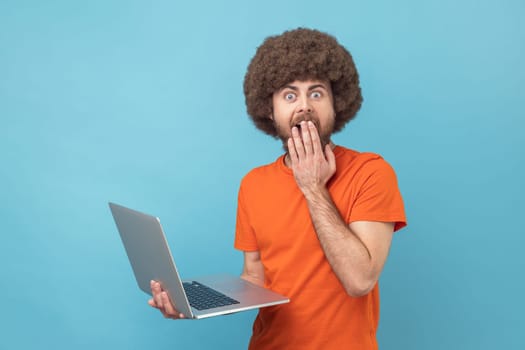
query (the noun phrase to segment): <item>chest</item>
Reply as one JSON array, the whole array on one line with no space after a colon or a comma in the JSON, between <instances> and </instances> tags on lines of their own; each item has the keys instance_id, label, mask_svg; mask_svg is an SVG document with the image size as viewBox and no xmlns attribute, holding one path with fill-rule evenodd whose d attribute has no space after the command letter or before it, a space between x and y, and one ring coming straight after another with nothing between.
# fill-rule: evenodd
<instances>
[{"instance_id":1,"label":"chest","mask_svg":"<svg viewBox=\"0 0 525 350\"><path fill-rule=\"evenodd\" d=\"M253 193L248 198L251 224L261 248L270 247L276 248L279 246L285 249L291 244L302 244L306 247L318 246L318 242L310 216L309 208L304 196L296 184L293 176L273 178L259 184ZM334 203L344 221L349 215L355 195L350 186L339 178L334 178L334 181L330 182L328 188Z\"/></svg>"}]
</instances>

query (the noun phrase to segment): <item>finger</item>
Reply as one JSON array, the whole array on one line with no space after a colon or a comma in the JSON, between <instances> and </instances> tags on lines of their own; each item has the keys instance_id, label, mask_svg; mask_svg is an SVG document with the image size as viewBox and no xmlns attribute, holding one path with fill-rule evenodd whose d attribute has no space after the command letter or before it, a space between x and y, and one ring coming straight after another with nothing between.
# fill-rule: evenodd
<instances>
[{"instance_id":1,"label":"finger","mask_svg":"<svg viewBox=\"0 0 525 350\"><path fill-rule=\"evenodd\" d=\"M302 142L305 152L306 156L313 153L313 149L310 129L310 125L311 121L307 122L303 121L301 124Z\"/></svg>"},{"instance_id":2,"label":"finger","mask_svg":"<svg viewBox=\"0 0 525 350\"><path fill-rule=\"evenodd\" d=\"M288 146L288 151L291 163L294 164L297 162L297 154L294 143L293 139L290 137L287 142Z\"/></svg>"},{"instance_id":3,"label":"finger","mask_svg":"<svg viewBox=\"0 0 525 350\"><path fill-rule=\"evenodd\" d=\"M321 144L318 131L315 125L312 121L308 121L308 128L311 140L313 153L316 154L320 154L321 152Z\"/></svg>"},{"instance_id":4,"label":"finger","mask_svg":"<svg viewBox=\"0 0 525 350\"><path fill-rule=\"evenodd\" d=\"M154 299L152 298L148 300L148 304L153 307L156 308L157 308L157 306Z\"/></svg>"},{"instance_id":5,"label":"finger","mask_svg":"<svg viewBox=\"0 0 525 350\"><path fill-rule=\"evenodd\" d=\"M306 155L309 155L314 153L313 141L312 136L312 132L310 128L310 123L314 124L310 121L306 122L302 122L301 125L301 130L303 133L303 139L304 151ZM314 128L314 134L316 131L314 126Z\"/></svg>"},{"instance_id":6,"label":"finger","mask_svg":"<svg viewBox=\"0 0 525 350\"><path fill-rule=\"evenodd\" d=\"M172 318L183 318L184 316L183 314L176 310L167 293L166 292L162 292L161 294L163 303L163 307L165 312L165 315Z\"/></svg>"},{"instance_id":7,"label":"finger","mask_svg":"<svg viewBox=\"0 0 525 350\"><path fill-rule=\"evenodd\" d=\"M325 152L327 163L328 161L329 169L333 172L335 172L336 168L336 158L334 153L332 149L330 144L327 144L325 147Z\"/></svg>"},{"instance_id":8,"label":"finger","mask_svg":"<svg viewBox=\"0 0 525 350\"><path fill-rule=\"evenodd\" d=\"M155 281L151 280L150 283L151 293L152 297L149 301L148 299L148 304L149 304L153 307L158 308L157 303L155 299L156 296Z\"/></svg>"},{"instance_id":9,"label":"finger","mask_svg":"<svg viewBox=\"0 0 525 350\"><path fill-rule=\"evenodd\" d=\"M162 300L161 296L162 290L159 282L153 281L151 285L152 287L152 295L157 308L162 308Z\"/></svg>"},{"instance_id":10,"label":"finger","mask_svg":"<svg viewBox=\"0 0 525 350\"><path fill-rule=\"evenodd\" d=\"M292 130L292 137L296 152L297 156L298 161L299 160L305 157L305 152L303 142L300 135L299 131L297 127L293 127Z\"/></svg>"}]
</instances>

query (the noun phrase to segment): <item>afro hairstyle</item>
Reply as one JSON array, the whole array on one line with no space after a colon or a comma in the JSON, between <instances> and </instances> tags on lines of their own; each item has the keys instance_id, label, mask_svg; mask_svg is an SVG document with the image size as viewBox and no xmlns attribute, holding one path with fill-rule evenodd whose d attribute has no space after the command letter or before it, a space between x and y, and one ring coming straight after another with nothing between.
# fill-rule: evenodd
<instances>
[{"instance_id":1,"label":"afro hairstyle","mask_svg":"<svg viewBox=\"0 0 525 350\"><path fill-rule=\"evenodd\" d=\"M330 82L334 100L334 108L336 115L333 132L338 132L353 118L361 107L362 99L358 73L350 53L332 36L314 29L300 28L288 31L280 35L267 37L257 50L248 67L244 80L244 90L247 112L257 128L277 139L277 131L271 118L273 93L289 83L295 81L317 80Z\"/></svg>"}]
</instances>

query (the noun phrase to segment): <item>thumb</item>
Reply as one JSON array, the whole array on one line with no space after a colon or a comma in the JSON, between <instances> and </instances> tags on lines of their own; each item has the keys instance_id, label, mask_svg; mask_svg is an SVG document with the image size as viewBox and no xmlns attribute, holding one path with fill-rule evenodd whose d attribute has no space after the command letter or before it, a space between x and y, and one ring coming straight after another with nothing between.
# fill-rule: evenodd
<instances>
[{"instance_id":1,"label":"thumb","mask_svg":"<svg viewBox=\"0 0 525 350\"><path fill-rule=\"evenodd\" d=\"M336 162L335 155L332 149L330 144L327 144L325 147L325 153L326 159L331 170L332 169L334 172L336 168Z\"/></svg>"}]
</instances>

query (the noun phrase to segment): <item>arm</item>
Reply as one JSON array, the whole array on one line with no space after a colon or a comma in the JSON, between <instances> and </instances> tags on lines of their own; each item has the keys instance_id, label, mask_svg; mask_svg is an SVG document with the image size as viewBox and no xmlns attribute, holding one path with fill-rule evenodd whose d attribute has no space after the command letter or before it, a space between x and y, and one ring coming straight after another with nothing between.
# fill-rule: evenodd
<instances>
[{"instance_id":1,"label":"arm","mask_svg":"<svg viewBox=\"0 0 525 350\"><path fill-rule=\"evenodd\" d=\"M326 257L336 275L349 295L356 297L367 294L374 286L378 280L388 254L393 232L394 224L383 222L354 222L348 225L344 222L332 200L326 185L335 172L336 168L335 157L329 144L323 150L314 123L304 123L301 128L301 136L297 128L292 128L292 136L288 141L289 154L291 166L298 186L305 196L313 224Z\"/></svg>"},{"instance_id":2,"label":"arm","mask_svg":"<svg viewBox=\"0 0 525 350\"><path fill-rule=\"evenodd\" d=\"M372 290L379 278L388 254L393 234L394 224L385 222L375 222L363 221L353 222L348 225L344 222L332 201L328 192L325 188L309 194L307 200L310 213L317 235L327 259L338 278L349 295L356 297L364 295Z\"/></svg>"},{"instance_id":3,"label":"arm","mask_svg":"<svg viewBox=\"0 0 525 350\"><path fill-rule=\"evenodd\" d=\"M262 264L259 251L254 251L250 252L246 251L244 253L244 260L243 271L240 277L246 280L257 285L262 286L264 285L264 268Z\"/></svg>"}]
</instances>

